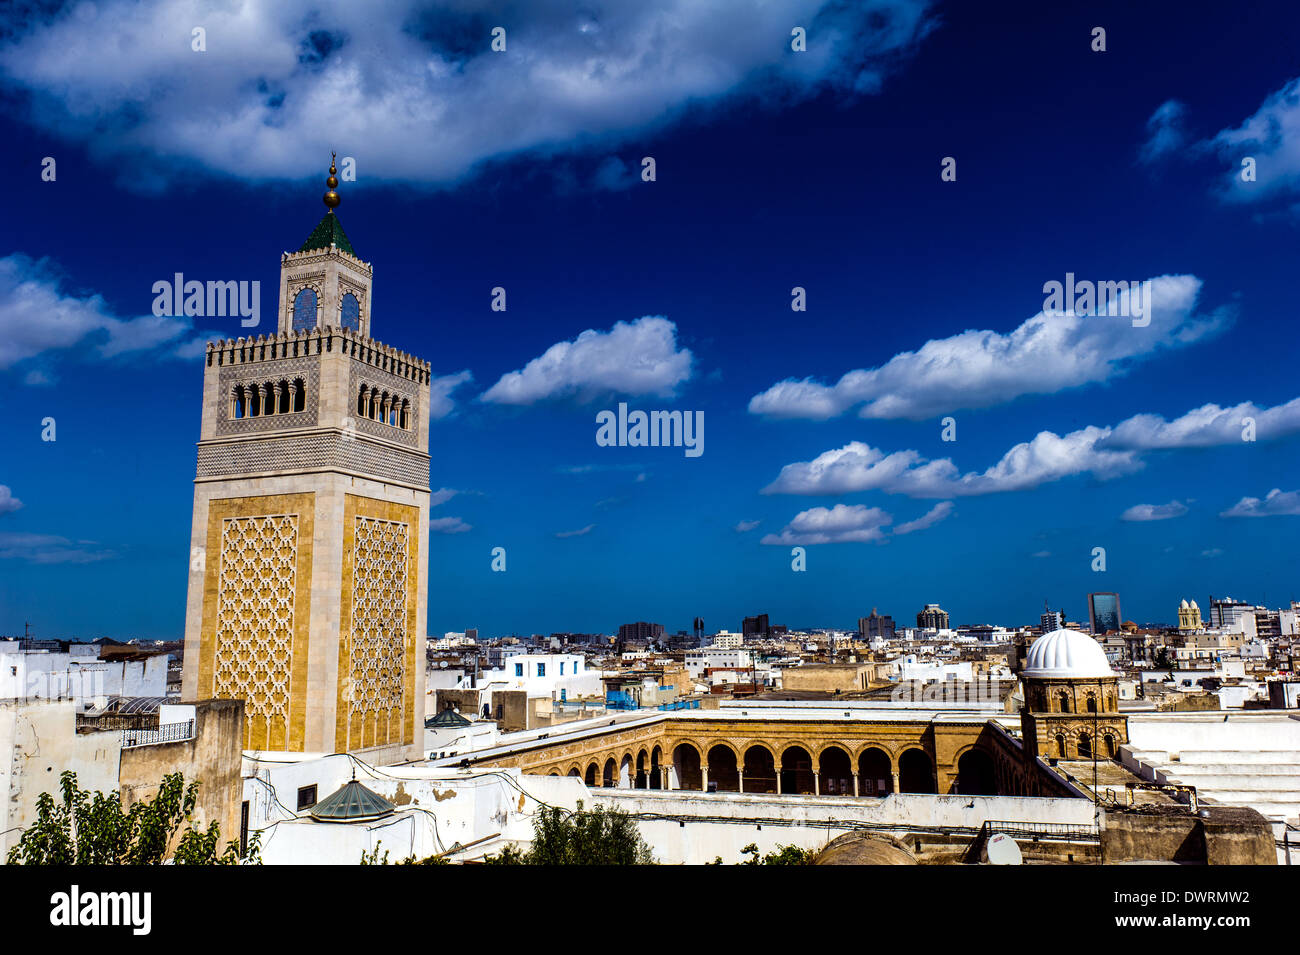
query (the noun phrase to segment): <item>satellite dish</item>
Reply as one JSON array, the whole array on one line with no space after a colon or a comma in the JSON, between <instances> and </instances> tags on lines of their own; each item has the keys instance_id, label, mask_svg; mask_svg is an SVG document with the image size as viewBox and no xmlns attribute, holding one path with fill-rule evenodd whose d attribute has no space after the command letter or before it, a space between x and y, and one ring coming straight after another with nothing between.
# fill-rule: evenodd
<instances>
[{"instance_id":1,"label":"satellite dish","mask_svg":"<svg viewBox=\"0 0 1300 955\"><path fill-rule=\"evenodd\" d=\"M445 669L448 665L446 661L445 660L439 662L439 667Z\"/></svg>"},{"instance_id":2,"label":"satellite dish","mask_svg":"<svg viewBox=\"0 0 1300 955\"><path fill-rule=\"evenodd\" d=\"M983 861L991 865L1020 865L1022 861L1022 855L1014 839L1003 833L993 833L986 842L982 851Z\"/></svg>"}]
</instances>

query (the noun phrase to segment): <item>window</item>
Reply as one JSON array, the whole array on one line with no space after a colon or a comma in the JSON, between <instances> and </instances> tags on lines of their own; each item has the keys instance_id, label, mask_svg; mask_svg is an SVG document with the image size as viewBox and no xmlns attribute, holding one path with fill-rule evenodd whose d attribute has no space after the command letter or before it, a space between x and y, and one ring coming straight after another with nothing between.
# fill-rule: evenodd
<instances>
[{"instance_id":1,"label":"window","mask_svg":"<svg viewBox=\"0 0 1300 955\"><path fill-rule=\"evenodd\" d=\"M515 677L523 677L523 664L518 662L515 666Z\"/></svg>"},{"instance_id":2,"label":"window","mask_svg":"<svg viewBox=\"0 0 1300 955\"><path fill-rule=\"evenodd\" d=\"M310 808L316 804L317 800L317 786L314 784L309 786L301 787L297 790L297 810L300 811Z\"/></svg>"},{"instance_id":3,"label":"window","mask_svg":"<svg viewBox=\"0 0 1300 955\"><path fill-rule=\"evenodd\" d=\"M537 677L543 677L546 675L545 664L543 663L537 663Z\"/></svg>"},{"instance_id":4,"label":"window","mask_svg":"<svg viewBox=\"0 0 1300 955\"><path fill-rule=\"evenodd\" d=\"M564 662L560 662L559 667L559 675L564 676L564 669L565 665Z\"/></svg>"},{"instance_id":5,"label":"window","mask_svg":"<svg viewBox=\"0 0 1300 955\"><path fill-rule=\"evenodd\" d=\"M293 310L292 327L294 331L315 329L317 321L317 296L315 290L308 288L303 288L297 294L294 301Z\"/></svg>"},{"instance_id":6,"label":"window","mask_svg":"<svg viewBox=\"0 0 1300 955\"><path fill-rule=\"evenodd\" d=\"M361 330L359 311L359 301L353 293L349 292L343 296L341 303L341 315L340 320L342 328L357 332Z\"/></svg>"}]
</instances>

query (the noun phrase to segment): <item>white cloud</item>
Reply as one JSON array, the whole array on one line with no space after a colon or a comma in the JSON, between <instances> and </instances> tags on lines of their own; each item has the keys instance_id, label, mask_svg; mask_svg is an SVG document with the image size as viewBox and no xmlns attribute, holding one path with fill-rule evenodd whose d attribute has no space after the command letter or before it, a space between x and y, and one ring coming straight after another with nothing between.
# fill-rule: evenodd
<instances>
[{"instance_id":1,"label":"white cloud","mask_svg":"<svg viewBox=\"0 0 1300 955\"><path fill-rule=\"evenodd\" d=\"M776 0L756 5L745 0L677 0L576 6L563 0L540 0L511 6L504 17L478 1L431 6L414 0L389 0L379 6L330 0L99 0L62 12L14 14L0 20L0 70L9 85L30 94L32 122L63 137L84 140L105 161L132 157L134 179L180 176L187 161L244 178L296 178L333 148L356 156L364 179L446 184L485 162L525 152L545 155L572 149L600 149L735 95L785 106L829 89L869 94L928 31L927 0ZM790 30L797 23L811 28L807 52L790 55ZM207 52L191 52L191 29L200 24L207 30ZM491 29L506 27L507 51L490 51Z\"/></svg>"},{"instance_id":2,"label":"white cloud","mask_svg":"<svg viewBox=\"0 0 1300 955\"><path fill-rule=\"evenodd\" d=\"M458 494L457 490L444 487L431 492L429 506L434 507L446 502Z\"/></svg>"},{"instance_id":3,"label":"white cloud","mask_svg":"<svg viewBox=\"0 0 1300 955\"><path fill-rule=\"evenodd\" d=\"M1206 447L1242 442L1247 425L1244 419L1249 418L1254 421L1254 436L1256 440L1271 440L1300 432L1300 397L1281 405L1266 408L1249 401L1225 408L1211 402L1170 421L1156 414L1137 414L1117 425L1104 443L1105 447L1135 449L1156 449Z\"/></svg>"},{"instance_id":4,"label":"white cloud","mask_svg":"<svg viewBox=\"0 0 1300 955\"><path fill-rule=\"evenodd\" d=\"M811 461L786 465L763 493L818 495L877 490L919 498L943 498L981 495L1028 489L1069 476L1088 473L1103 479L1135 471L1142 466L1133 451L1104 451L1097 446L1110 430L1091 426L1062 436L1046 431L1011 448L997 463L982 472L961 473L951 458L928 460L911 450L886 454L859 441L824 453Z\"/></svg>"},{"instance_id":5,"label":"white cloud","mask_svg":"<svg viewBox=\"0 0 1300 955\"><path fill-rule=\"evenodd\" d=\"M812 460L785 465L763 494L836 495L876 490L918 498L946 498L1025 490L1073 475L1089 475L1104 480L1134 472L1143 467L1142 453L1150 450L1205 447L1239 443L1243 438L1243 418L1253 418L1256 440L1276 439L1300 432L1300 402L1299 398L1271 408L1246 402L1227 408L1209 403L1170 421L1153 414L1137 414L1112 427L1088 426L1061 436L1046 430L1010 449L997 463L983 471L961 472L951 458L927 459L914 449L887 453L857 440L823 453Z\"/></svg>"},{"instance_id":6,"label":"white cloud","mask_svg":"<svg viewBox=\"0 0 1300 955\"><path fill-rule=\"evenodd\" d=\"M1170 99L1157 108L1147 122L1147 139L1139 151L1139 157L1142 162L1150 164L1164 159L1184 146L1187 140L1185 125L1187 110L1186 105L1176 100Z\"/></svg>"},{"instance_id":7,"label":"white cloud","mask_svg":"<svg viewBox=\"0 0 1300 955\"><path fill-rule=\"evenodd\" d=\"M18 510L23 506L21 501L13 496L11 489L8 486L0 485L0 515Z\"/></svg>"},{"instance_id":8,"label":"white cloud","mask_svg":"<svg viewBox=\"0 0 1300 955\"><path fill-rule=\"evenodd\" d=\"M1292 80L1265 100L1256 112L1237 127L1221 130L1210 142L1230 168L1222 180L1222 195L1227 199L1245 203L1263 201L1280 195L1293 197L1300 192L1300 78ZM1255 158L1256 179L1252 182L1243 181L1241 161L1248 156Z\"/></svg>"},{"instance_id":9,"label":"white cloud","mask_svg":"<svg viewBox=\"0 0 1300 955\"><path fill-rule=\"evenodd\" d=\"M1140 504L1129 507L1121 515L1121 520L1132 522L1146 522L1166 520L1183 516L1188 513L1188 508L1182 502L1175 500L1165 504L1158 505Z\"/></svg>"},{"instance_id":10,"label":"white cloud","mask_svg":"<svg viewBox=\"0 0 1300 955\"><path fill-rule=\"evenodd\" d=\"M937 504L921 517L917 519L896 526L894 530L895 536L902 535L928 528L950 516L955 506L952 501L942 501Z\"/></svg>"},{"instance_id":11,"label":"white cloud","mask_svg":"<svg viewBox=\"0 0 1300 955\"><path fill-rule=\"evenodd\" d=\"M734 530L738 533L746 533L756 528L762 522L758 520L741 520L735 525Z\"/></svg>"},{"instance_id":12,"label":"white cloud","mask_svg":"<svg viewBox=\"0 0 1300 955\"><path fill-rule=\"evenodd\" d=\"M557 538L565 538L588 535L596 525L593 523L579 529L567 531L557 532L553 535Z\"/></svg>"},{"instance_id":13,"label":"white cloud","mask_svg":"<svg viewBox=\"0 0 1300 955\"><path fill-rule=\"evenodd\" d=\"M65 291L63 280L49 259L33 260L19 252L0 259L0 371L41 353L89 343L91 357L110 358L130 352L148 350L172 341L190 329L190 319L182 317L157 317L150 315L125 320L114 315L100 295L73 295Z\"/></svg>"},{"instance_id":14,"label":"white cloud","mask_svg":"<svg viewBox=\"0 0 1300 955\"><path fill-rule=\"evenodd\" d=\"M471 530L473 526L468 524L459 517L430 518L429 527L432 532L444 534L452 534L463 533Z\"/></svg>"},{"instance_id":15,"label":"white cloud","mask_svg":"<svg viewBox=\"0 0 1300 955\"><path fill-rule=\"evenodd\" d=\"M1129 317L1076 315L1050 316L1040 312L1007 334L986 330L968 330L946 338L927 341L919 350L898 353L881 367L849 371L831 386L810 379L782 381L750 399L749 412L772 417L826 420L859 406L860 417L921 419L953 410L994 406L1023 395L1052 393L1121 376L1135 364L1164 349L1184 347L1215 334L1229 324L1230 314L1222 309L1206 318L1194 314L1202 282L1193 275L1166 275L1150 280L1149 325L1134 328Z\"/></svg>"},{"instance_id":16,"label":"white cloud","mask_svg":"<svg viewBox=\"0 0 1300 955\"><path fill-rule=\"evenodd\" d=\"M862 505L836 504L833 508L817 507L800 512L785 527L780 534L767 534L760 541L766 545L808 545L845 542L862 542L882 540L886 535L884 528L892 522L892 517L881 509Z\"/></svg>"},{"instance_id":17,"label":"white cloud","mask_svg":"<svg viewBox=\"0 0 1300 955\"><path fill-rule=\"evenodd\" d=\"M607 332L588 329L571 342L563 341L551 346L543 355L528 362L523 369L505 374L480 399L498 404L529 405L542 400L572 397L584 402L609 394L673 396L677 386L690 377L693 358L689 350L676 347L676 325L661 316L645 316L630 323L618 322Z\"/></svg>"},{"instance_id":18,"label":"white cloud","mask_svg":"<svg viewBox=\"0 0 1300 955\"><path fill-rule=\"evenodd\" d=\"M1247 517L1292 516L1300 515L1300 491L1284 492L1276 488L1268 492L1263 500L1253 497L1244 497L1233 507L1220 513L1222 517Z\"/></svg>"},{"instance_id":19,"label":"white cloud","mask_svg":"<svg viewBox=\"0 0 1300 955\"><path fill-rule=\"evenodd\" d=\"M0 532L0 560L12 559L37 564L89 563L111 558L115 556L112 551L101 549L95 541L74 541L54 535L12 532Z\"/></svg>"},{"instance_id":20,"label":"white cloud","mask_svg":"<svg viewBox=\"0 0 1300 955\"><path fill-rule=\"evenodd\" d=\"M432 379L430 383L430 420L437 420L447 417L455 408L455 402L451 395L457 388L473 379L471 372L466 370L457 373Z\"/></svg>"}]
</instances>

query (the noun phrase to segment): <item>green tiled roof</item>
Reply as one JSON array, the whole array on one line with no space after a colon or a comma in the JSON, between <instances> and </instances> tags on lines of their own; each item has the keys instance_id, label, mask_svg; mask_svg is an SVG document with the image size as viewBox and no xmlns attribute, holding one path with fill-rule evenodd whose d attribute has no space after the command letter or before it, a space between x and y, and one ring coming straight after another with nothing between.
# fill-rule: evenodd
<instances>
[{"instance_id":1,"label":"green tiled roof","mask_svg":"<svg viewBox=\"0 0 1300 955\"><path fill-rule=\"evenodd\" d=\"M317 803L310 811L311 817L321 822L357 822L380 818L393 812L396 808L394 804L353 779L347 783L336 792Z\"/></svg>"},{"instance_id":2,"label":"green tiled roof","mask_svg":"<svg viewBox=\"0 0 1300 955\"><path fill-rule=\"evenodd\" d=\"M425 728L453 727L468 726L472 723L449 707L432 718L426 719Z\"/></svg>"},{"instance_id":3,"label":"green tiled roof","mask_svg":"<svg viewBox=\"0 0 1300 955\"><path fill-rule=\"evenodd\" d=\"M355 257L357 257L336 215L332 212L327 212L300 248L299 252L322 249L328 249L333 245Z\"/></svg>"}]
</instances>

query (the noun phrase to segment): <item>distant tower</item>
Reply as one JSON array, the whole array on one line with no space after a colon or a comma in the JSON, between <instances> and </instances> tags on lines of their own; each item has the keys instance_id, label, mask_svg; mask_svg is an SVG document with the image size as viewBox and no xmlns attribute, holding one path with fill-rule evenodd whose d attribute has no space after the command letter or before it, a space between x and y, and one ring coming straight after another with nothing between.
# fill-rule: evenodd
<instances>
[{"instance_id":1,"label":"distant tower","mask_svg":"<svg viewBox=\"0 0 1300 955\"><path fill-rule=\"evenodd\" d=\"M696 616L693 621L694 636L697 643L698 644L702 638L704 627L704 622L702 617Z\"/></svg>"},{"instance_id":2,"label":"distant tower","mask_svg":"<svg viewBox=\"0 0 1300 955\"><path fill-rule=\"evenodd\" d=\"M1203 627L1200 609L1196 602L1183 599L1180 604L1178 612L1178 630L1183 631L1196 631Z\"/></svg>"},{"instance_id":3,"label":"distant tower","mask_svg":"<svg viewBox=\"0 0 1300 955\"><path fill-rule=\"evenodd\" d=\"M282 256L278 329L275 334L208 344L193 513L183 686L184 699L239 698L246 700L244 749L368 753L377 761L422 752L430 456L428 445L430 365L370 337L371 266L356 257L337 217L336 169L331 161L325 215L298 251Z\"/></svg>"}]
</instances>

